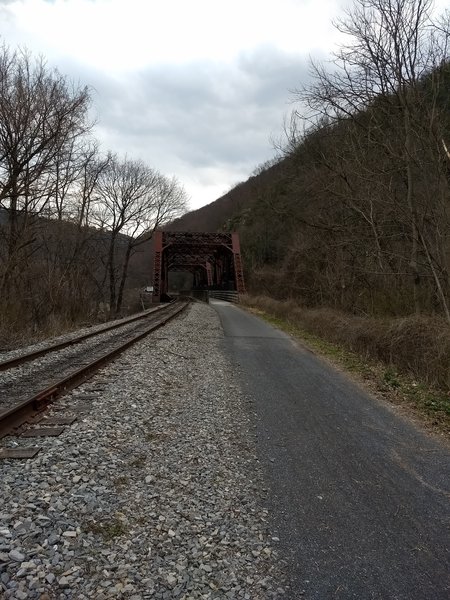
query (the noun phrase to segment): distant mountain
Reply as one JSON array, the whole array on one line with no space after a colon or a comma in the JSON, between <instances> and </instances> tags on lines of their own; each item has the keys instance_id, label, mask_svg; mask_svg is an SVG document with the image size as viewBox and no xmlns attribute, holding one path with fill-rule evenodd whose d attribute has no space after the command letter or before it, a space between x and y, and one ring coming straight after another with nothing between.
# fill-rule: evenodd
<instances>
[{"instance_id":1,"label":"distant mountain","mask_svg":"<svg viewBox=\"0 0 450 600\"><path fill-rule=\"evenodd\" d=\"M196 232L221 230L228 219L239 209L238 204L233 194L229 193L213 202L196 210L189 212L165 226L165 230L176 231L189 231Z\"/></svg>"},{"instance_id":2,"label":"distant mountain","mask_svg":"<svg viewBox=\"0 0 450 600\"><path fill-rule=\"evenodd\" d=\"M189 212L165 226L164 229L174 231L205 231L234 230L238 225L242 215L249 211L258 199L258 190L267 185L285 171L288 159L273 161L263 166L245 182L239 183L224 195L207 205L196 210Z\"/></svg>"}]
</instances>

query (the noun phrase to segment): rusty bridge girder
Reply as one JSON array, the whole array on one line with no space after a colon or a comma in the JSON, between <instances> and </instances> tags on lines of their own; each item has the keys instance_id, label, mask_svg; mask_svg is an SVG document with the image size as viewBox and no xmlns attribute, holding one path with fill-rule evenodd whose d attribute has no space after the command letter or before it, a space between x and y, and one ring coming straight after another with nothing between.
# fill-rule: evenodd
<instances>
[{"instance_id":1,"label":"rusty bridge girder","mask_svg":"<svg viewBox=\"0 0 450 600\"><path fill-rule=\"evenodd\" d=\"M156 231L153 236L154 242L154 271L153 302L160 302L168 293L168 277L170 271L188 271L194 274L194 280L199 289L225 289L234 290L240 293L244 293L245 289L240 250L239 237L237 233L178 232L162 231Z\"/></svg>"}]
</instances>

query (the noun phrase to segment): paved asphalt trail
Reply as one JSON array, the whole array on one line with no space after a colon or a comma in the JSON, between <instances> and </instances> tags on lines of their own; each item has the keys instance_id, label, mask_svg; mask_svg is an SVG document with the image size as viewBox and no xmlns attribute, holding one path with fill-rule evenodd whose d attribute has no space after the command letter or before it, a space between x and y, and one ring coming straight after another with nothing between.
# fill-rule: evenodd
<instances>
[{"instance_id":1,"label":"paved asphalt trail","mask_svg":"<svg viewBox=\"0 0 450 600\"><path fill-rule=\"evenodd\" d=\"M343 375L297 344L288 336L235 306L219 301L211 301L220 316L225 333L225 348L239 368L244 388L254 403L259 456L267 476L274 530L280 536L280 549L287 559L291 586L290 599L337 599L429 600L450 598L449 532L450 528L450 452L381 402L368 395Z\"/></svg>"}]
</instances>

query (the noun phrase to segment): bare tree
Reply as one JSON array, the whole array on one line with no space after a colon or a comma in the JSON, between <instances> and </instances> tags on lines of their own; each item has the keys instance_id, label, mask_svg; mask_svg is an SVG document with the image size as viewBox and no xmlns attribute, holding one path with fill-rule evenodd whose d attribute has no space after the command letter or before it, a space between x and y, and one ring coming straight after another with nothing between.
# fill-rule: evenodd
<instances>
[{"instance_id":1,"label":"bare tree","mask_svg":"<svg viewBox=\"0 0 450 600\"><path fill-rule=\"evenodd\" d=\"M73 85L57 71L49 69L42 58L35 59L27 52L2 47L0 51L0 329L7 330L12 327L38 331L59 323L63 328L95 313L95 307L105 300L105 283L108 287L111 313L121 309L131 256L149 238L156 227L180 214L185 205L185 193L177 181L168 179L139 161L123 160L112 154L101 155L95 140L88 135L91 128L88 115L90 101L88 89ZM22 314L30 315L29 321L24 321Z\"/></svg>"},{"instance_id":2,"label":"bare tree","mask_svg":"<svg viewBox=\"0 0 450 600\"><path fill-rule=\"evenodd\" d=\"M396 206L396 219L409 227L408 237L410 246L409 267L413 284L413 301L416 312L420 312L420 287L422 274L426 268L435 282L436 292L446 317L450 321L448 301L448 265L438 261L438 255L445 256L444 250L431 249L436 239L445 237L439 229L440 218L435 196L440 197L441 209L449 202L448 180L443 172L445 115L437 100L441 92L440 86L448 66L449 32L444 20L438 25L432 20L432 0L356 0L354 6L336 26L348 39L337 52L331 70L322 64L312 64L313 84L295 91L294 96L305 107L296 114L334 133L336 125L346 121L349 144L355 147L370 146L370 152L384 156L384 161L389 161L389 168L371 170L367 162L363 171L355 169L350 173L346 159L331 164L342 185L346 178L347 205L368 223L373 236L378 236L377 224L374 220L373 202L352 201L349 181L366 178L365 194L379 186L380 176L392 204ZM382 249L378 238L378 260L381 265ZM356 155L353 151L351 158L354 167ZM362 191L355 185L357 197Z\"/></svg>"},{"instance_id":3,"label":"bare tree","mask_svg":"<svg viewBox=\"0 0 450 600\"><path fill-rule=\"evenodd\" d=\"M185 208L185 195L183 190L175 179L169 180L140 161L134 161L127 158L121 160L115 155L110 155L106 168L100 173L97 184L96 223L109 234L109 245L106 266L106 272L109 283L109 301L111 313L120 311L123 299L123 293L127 277L130 258L135 249L142 243L150 238L155 228L178 215Z\"/></svg>"},{"instance_id":4,"label":"bare tree","mask_svg":"<svg viewBox=\"0 0 450 600\"><path fill-rule=\"evenodd\" d=\"M156 229L178 217L187 210L187 197L183 188L175 177L170 179L156 172L149 170L147 191L141 200L141 211L135 220L132 231L128 232L128 242L123 263L116 306L116 313L121 310L125 285L128 273L130 258L142 244L149 241Z\"/></svg>"},{"instance_id":5,"label":"bare tree","mask_svg":"<svg viewBox=\"0 0 450 600\"><path fill-rule=\"evenodd\" d=\"M49 193L49 182L55 179L55 174L63 156L65 161L77 138L88 130L87 113L89 105L89 94L87 88L72 86L57 70L50 70L42 59L33 59L29 53L22 51L11 51L4 46L0 51L0 206L8 212L7 235L7 257L3 269L0 289L4 290L13 269L17 267L22 250L32 243L34 238L30 226L30 218L36 222L35 218L48 204L52 197Z\"/></svg>"}]
</instances>

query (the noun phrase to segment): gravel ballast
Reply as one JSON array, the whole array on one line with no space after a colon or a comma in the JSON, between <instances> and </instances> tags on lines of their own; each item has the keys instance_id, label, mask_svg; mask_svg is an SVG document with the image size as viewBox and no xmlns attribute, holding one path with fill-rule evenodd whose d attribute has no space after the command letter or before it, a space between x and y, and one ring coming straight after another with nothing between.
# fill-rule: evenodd
<instances>
[{"instance_id":1,"label":"gravel ballast","mask_svg":"<svg viewBox=\"0 0 450 600\"><path fill-rule=\"evenodd\" d=\"M78 404L92 404L88 412L78 412L78 420L59 437L38 439L41 452L31 461L0 460L0 596L8 599L97 598L229 599L242 598L250 600L282 598L281 567L276 550L278 538L270 532L262 477L256 455L250 405L236 382L233 369L221 349L223 334L216 312L207 305L193 304L179 317L123 354L118 360L57 404L67 408L58 414L67 415ZM9 446L32 445L27 438L7 438L1 442Z\"/></svg>"}]
</instances>

